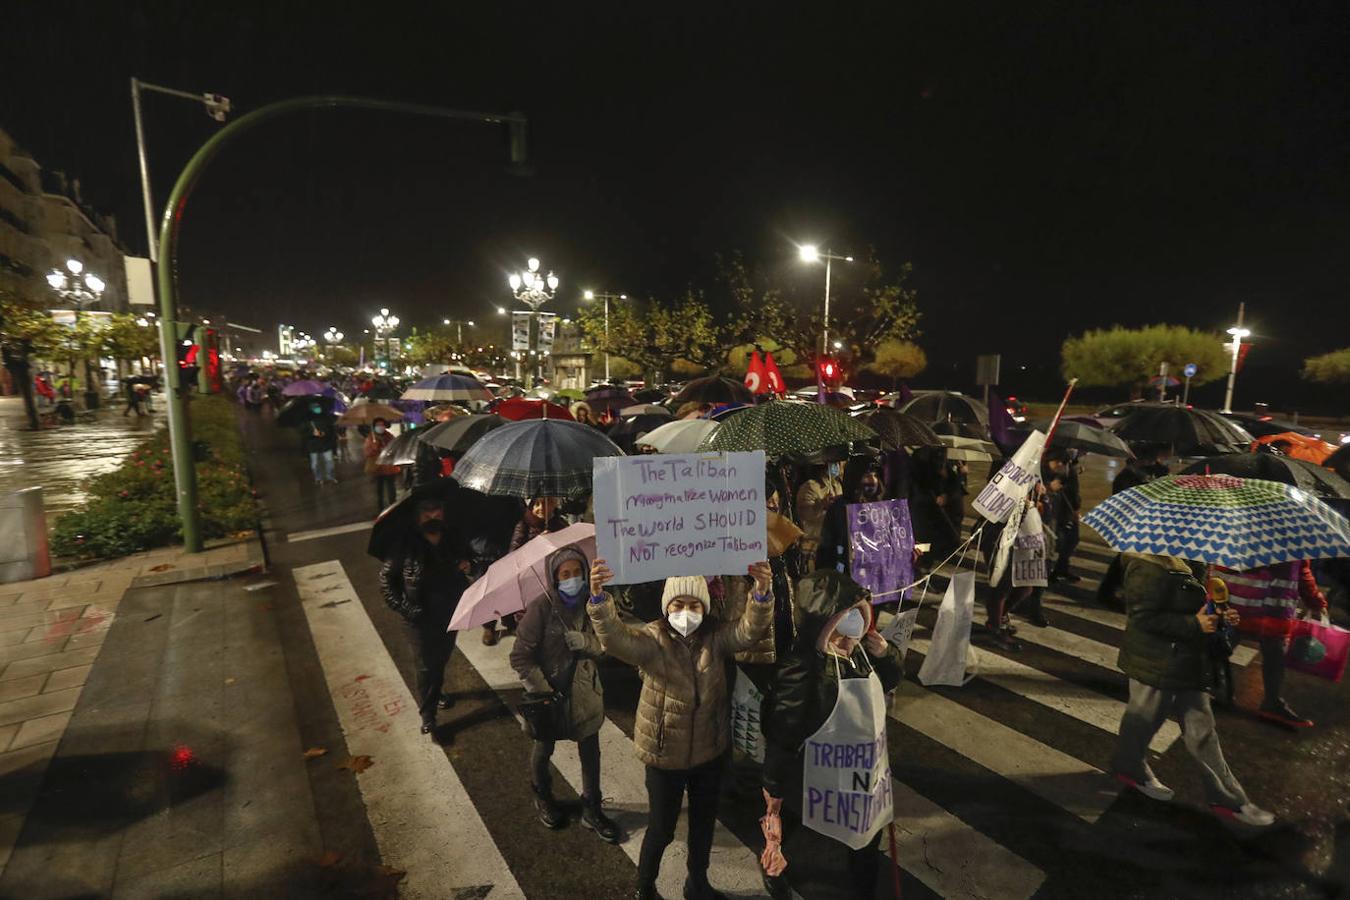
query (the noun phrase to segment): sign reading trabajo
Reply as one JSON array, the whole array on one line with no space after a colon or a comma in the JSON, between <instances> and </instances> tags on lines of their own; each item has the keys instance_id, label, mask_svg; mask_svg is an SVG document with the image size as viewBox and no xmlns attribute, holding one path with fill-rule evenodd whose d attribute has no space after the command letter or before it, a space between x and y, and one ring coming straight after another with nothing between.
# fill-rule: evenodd
<instances>
[{"instance_id":1,"label":"sign reading trabajo","mask_svg":"<svg viewBox=\"0 0 1350 900\"><path fill-rule=\"evenodd\" d=\"M630 584L684 575L744 574L749 565L767 558L766 505L764 490L765 455L762 451L595 458L593 474L593 494L597 552L615 573L614 584Z\"/></svg>"}]
</instances>

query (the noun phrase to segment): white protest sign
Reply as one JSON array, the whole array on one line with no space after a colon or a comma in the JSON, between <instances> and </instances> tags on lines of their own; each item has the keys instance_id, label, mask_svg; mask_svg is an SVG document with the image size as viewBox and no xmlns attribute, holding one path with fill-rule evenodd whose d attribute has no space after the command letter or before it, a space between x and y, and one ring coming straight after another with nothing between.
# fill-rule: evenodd
<instances>
[{"instance_id":1,"label":"white protest sign","mask_svg":"<svg viewBox=\"0 0 1350 900\"><path fill-rule=\"evenodd\" d=\"M1040 462L1046 438L1040 431L1033 431L1026 441L993 477L972 503L973 508L987 519L997 524L1006 521L1016 505L1024 500L1031 488L1039 478Z\"/></svg>"},{"instance_id":2,"label":"white protest sign","mask_svg":"<svg viewBox=\"0 0 1350 900\"><path fill-rule=\"evenodd\" d=\"M887 746L886 701L879 679L874 673L865 678L843 678L838 681L838 699L830 717L803 745L802 824L855 850L866 847L876 833L893 819L892 779Z\"/></svg>"},{"instance_id":3,"label":"white protest sign","mask_svg":"<svg viewBox=\"0 0 1350 900\"><path fill-rule=\"evenodd\" d=\"M609 563L616 584L630 584L663 579L671 576L745 574L749 565L767 558L764 451L595 458L593 473L593 500L597 555Z\"/></svg>"},{"instance_id":4,"label":"white protest sign","mask_svg":"<svg viewBox=\"0 0 1350 900\"><path fill-rule=\"evenodd\" d=\"M894 615L888 624L880 630L881 636L896 647L902 664L912 639L912 635L916 624L919 606Z\"/></svg>"},{"instance_id":5,"label":"white protest sign","mask_svg":"<svg viewBox=\"0 0 1350 900\"><path fill-rule=\"evenodd\" d=\"M1047 572L1046 545L1041 516L1035 506L1028 508L1018 527L1012 550L1011 584L1015 587L1033 586L1044 587L1048 585Z\"/></svg>"}]
</instances>

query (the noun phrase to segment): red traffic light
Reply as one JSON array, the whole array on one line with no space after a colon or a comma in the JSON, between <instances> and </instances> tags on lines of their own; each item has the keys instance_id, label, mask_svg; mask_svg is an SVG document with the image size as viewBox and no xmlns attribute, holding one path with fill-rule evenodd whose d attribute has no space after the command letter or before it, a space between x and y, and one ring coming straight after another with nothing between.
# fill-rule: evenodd
<instances>
[{"instance_id":1,"label":"red traffic light","mask_svg":"<svg viewBox=\"0 0 1350 900\"><path fill-rule=\"evenodd\" d=\"M821 365L821 373L824 378L829 379L833 378L836 373L836 368L835 363L831 360L826 360Z\"/></svg>"}]
</instances>

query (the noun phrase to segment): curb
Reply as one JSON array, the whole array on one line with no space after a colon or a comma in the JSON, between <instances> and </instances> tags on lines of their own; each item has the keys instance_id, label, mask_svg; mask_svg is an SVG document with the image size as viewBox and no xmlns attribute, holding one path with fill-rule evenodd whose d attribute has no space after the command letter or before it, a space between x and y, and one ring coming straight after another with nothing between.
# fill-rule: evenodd
<instances>
[{"instance_id":1,"label":"curb","mask_svg":"<svg viewBox=\"0 0 1350 900\"><path fill-rule=\"evenodd\" d=\"M147 587L185 583L197 581L221 579L241 574L249 574L263 572L267 567L266 556L261 537L257 536L248 540L249 548L248 560L178 569L147 575L138 576L131 581L128 590Z\"/></svg>"}]
</instances>

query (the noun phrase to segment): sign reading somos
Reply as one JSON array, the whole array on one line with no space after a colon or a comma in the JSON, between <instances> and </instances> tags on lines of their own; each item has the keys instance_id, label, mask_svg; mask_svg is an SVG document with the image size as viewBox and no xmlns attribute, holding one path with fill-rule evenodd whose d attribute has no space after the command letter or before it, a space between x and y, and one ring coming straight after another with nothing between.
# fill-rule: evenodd
<instances>
[{"instance_id":1,"label":"sign reading somos","mask_svg":"<svg viewBox=\"0 0 1350 900\"><path fill-rule=\"evenodd\" d=\"M593 473L593 503L598 557L605 559L615 574L614 583L629 584L687 575L744 574L750 564L767 559L766 512L764 489L765 456L762 451L595 458Z\"/></svg>"}]
</instances>

